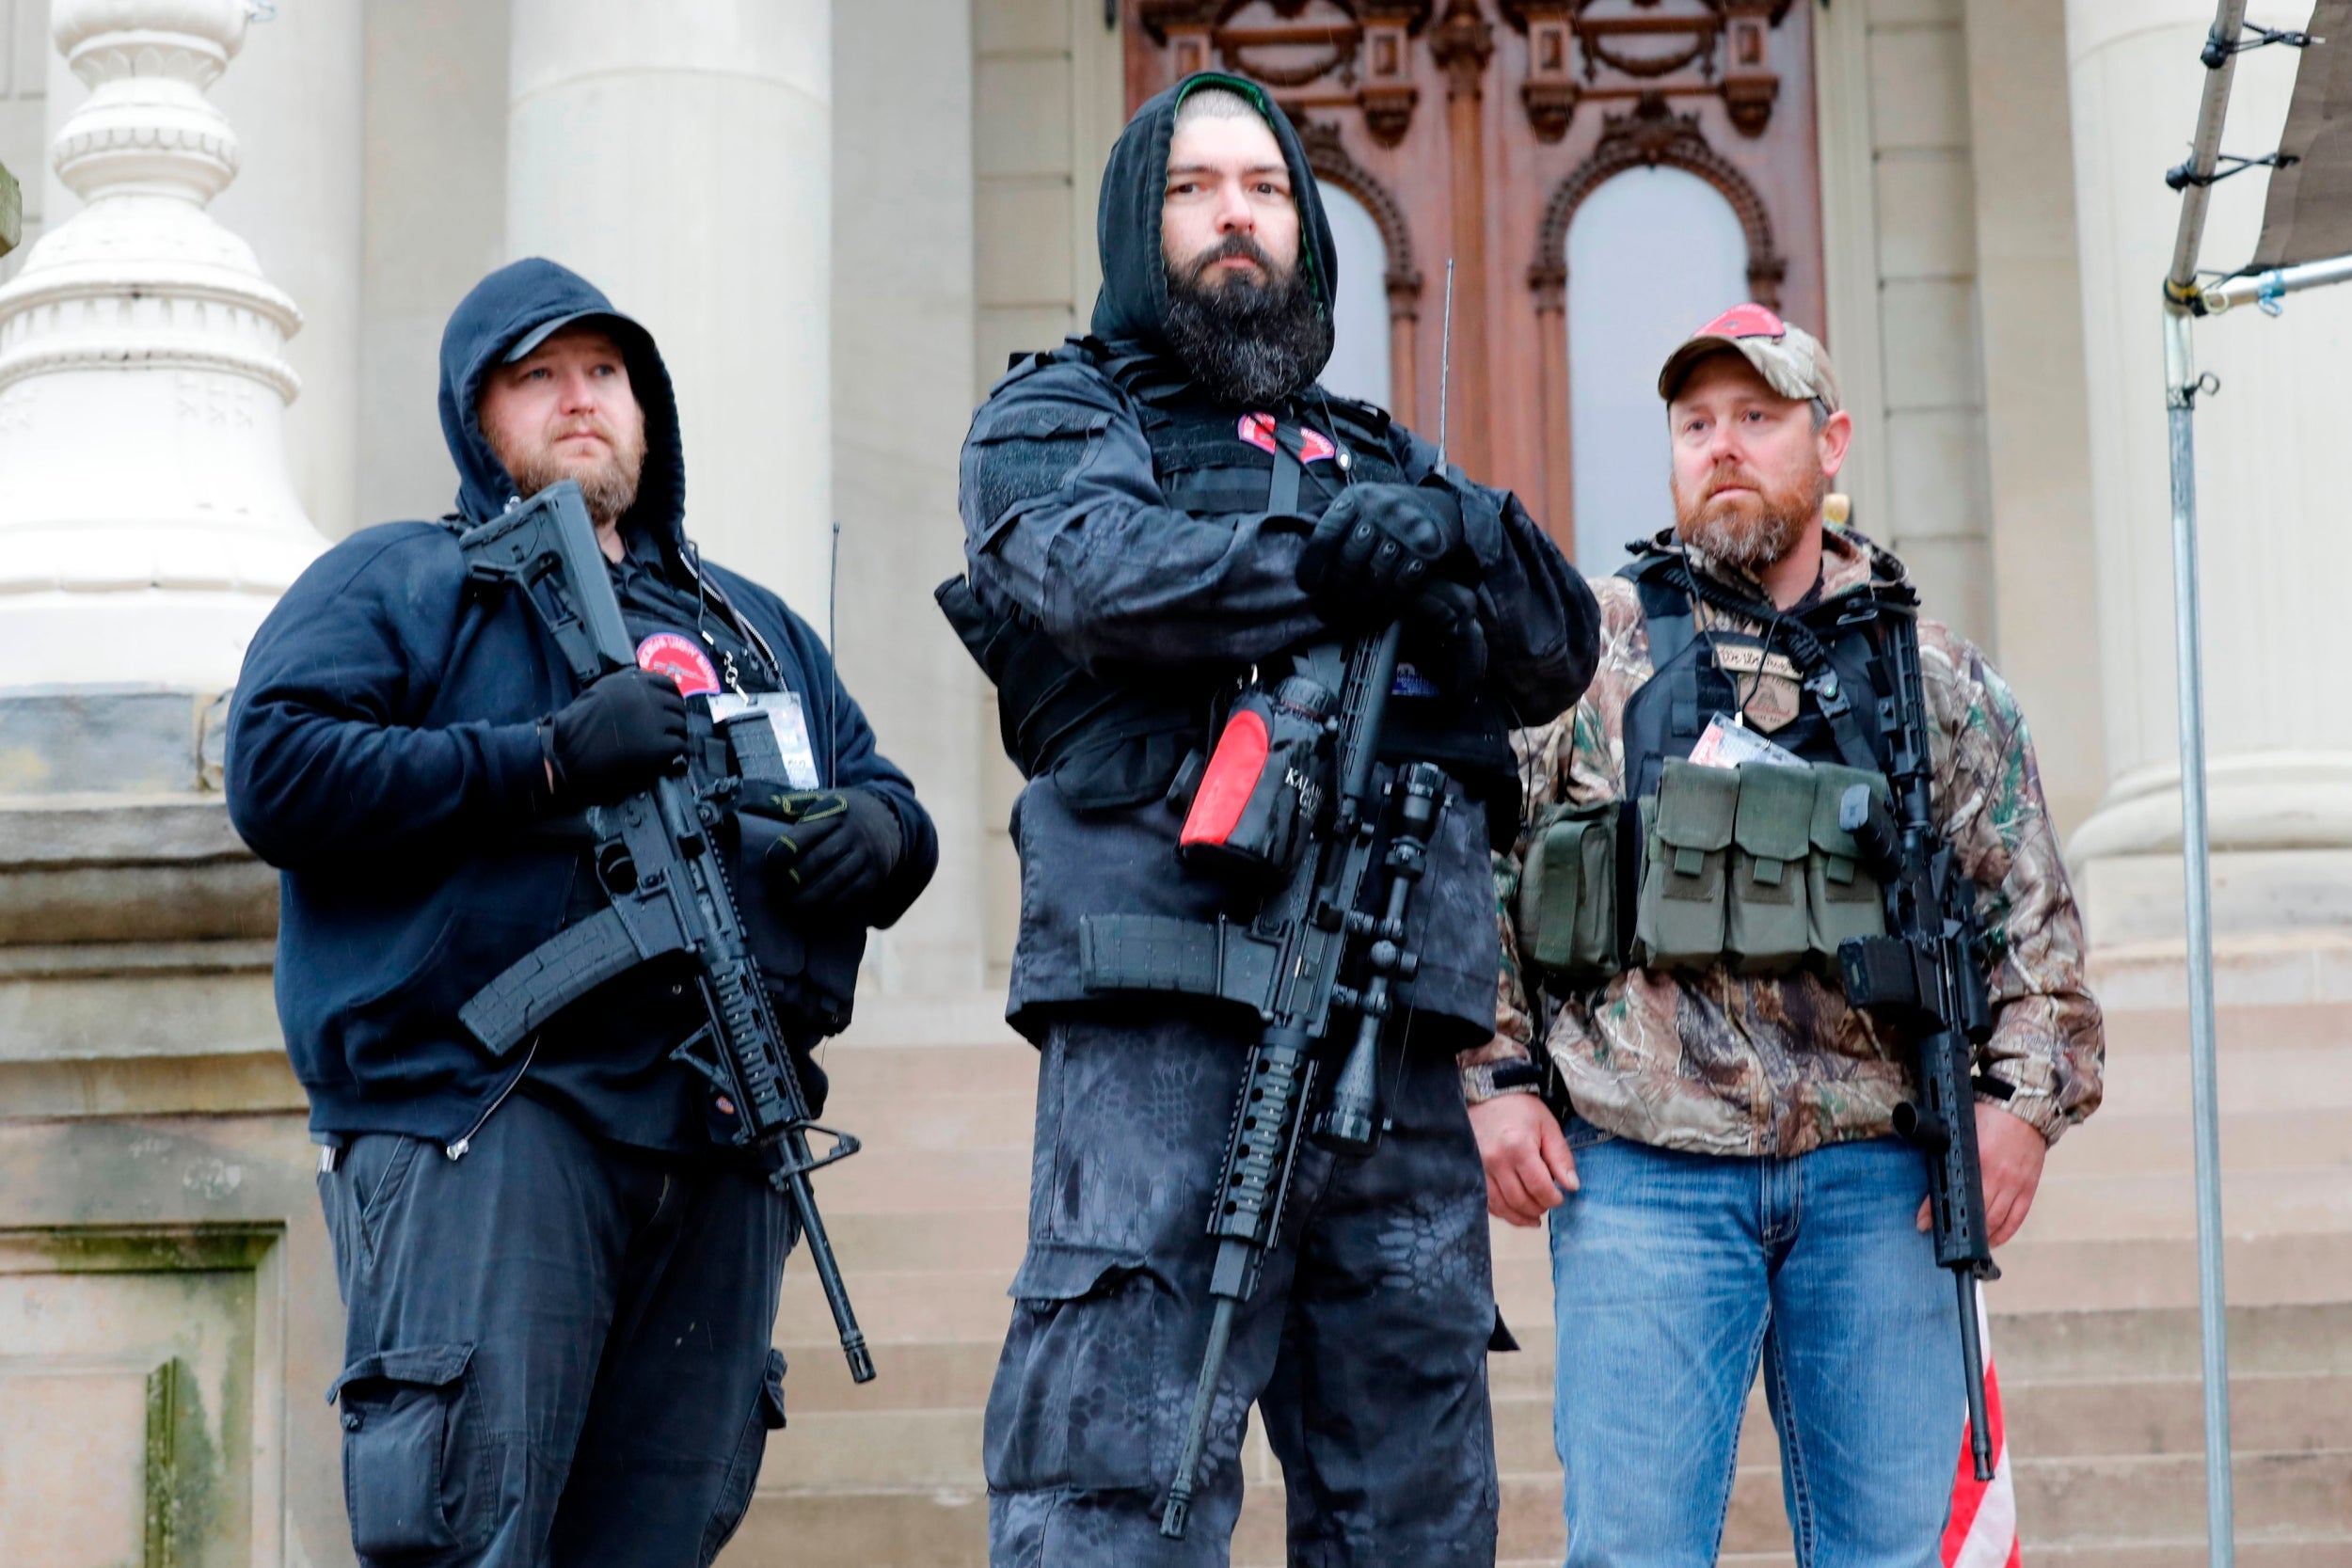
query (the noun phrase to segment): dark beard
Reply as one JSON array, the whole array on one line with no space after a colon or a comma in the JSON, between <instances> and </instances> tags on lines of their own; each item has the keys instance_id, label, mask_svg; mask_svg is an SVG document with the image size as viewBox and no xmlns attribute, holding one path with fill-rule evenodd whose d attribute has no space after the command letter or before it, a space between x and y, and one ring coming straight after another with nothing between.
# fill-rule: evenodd
<instances>
[{"instance_id":1,"label":"dark beard","mask_svg":"<svg viewBox=\"0 0 2352 1568\"><path fill-rule=\"evenodd\" d=\"M1332 326L1319 308L1304 267L1282 274L1247 235L1234 234L1182 269L1168 268L1166 338L1199 385L1219 400L1257 408L1307 388L1329 357L1333 342ZM1271 280L1263 285L1236 275L1216 286L1202 281L1213 262L1230 255L1255 261Z\"/></svg>"}]
</instances>

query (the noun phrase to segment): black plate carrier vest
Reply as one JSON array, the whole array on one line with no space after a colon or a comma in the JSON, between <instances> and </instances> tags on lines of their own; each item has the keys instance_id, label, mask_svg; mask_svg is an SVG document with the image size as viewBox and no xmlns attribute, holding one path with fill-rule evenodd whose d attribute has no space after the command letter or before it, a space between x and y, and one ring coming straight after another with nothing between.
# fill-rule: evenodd
<instances>
[{"instance_id":1,"label":"black plate carrier vest","mask_svg":"<svg viewBox=\"0 0 2352 1568\"><path fill-rule=\"evenodd\" d=\"M1224 699L1247 674L1242 669L1214 666L1169 673L1136 668L1089 673L1018 614L994 614L960 577L942 585L936 597L964 644L998 689L1001 739L1025 779L1050 773L1073 808L1129 808L1165 796L1188 753L1207 746ZM1247 417L1170 377L1165 359L1119 354L1085 339L1036 357L1036 363L1084 361L1120 388L1136 412L1152 453L1155 475L1169 507L1200 515L1287 512L1309 521L1320 516L1347 483L1407 483L1391 444L1389 416L1372 405L1314 392L1274 409L1283 457L1243 435ZM1380 752L1384 761L1433 760L1486 806L1491 833L1505 844L1516 828L1519 802L1518 773L1502 717L1489 699L1411 696L1399 692L1390 704ZM1345 472L1335 456L1299 462L1310 424L1348 457Z\"/></svg>"},{"instance_id":2,"label":"black plate carrier vest","mask_svg":"<svg viewBox=\"0 0 2352 1568\"><path fill-rule=\"evenodd\" d=\"M1626 799L1633 802L1655 793L1665 759L1688 759L1713 715L1738 710L1737 682L1715 663L1716 642L1783 651L1798 668L1804 690L1798 716L1770 738L1810 762L1837 764L1883 774L1891 765L1885 705L1893 678L1877 648L1881 613L1911 613L1916 598L1907 586L1872 585L1794 611L1781 612L1696 571L1677 553L1652 549L1618 573L1635 584L1646 625L1653 674L1628 701L1623 715ZM1762 624L1769 629L1765 638L1698 630L1693 601L1702 599L1722 611Z\"/></svg>"}]
</instances>

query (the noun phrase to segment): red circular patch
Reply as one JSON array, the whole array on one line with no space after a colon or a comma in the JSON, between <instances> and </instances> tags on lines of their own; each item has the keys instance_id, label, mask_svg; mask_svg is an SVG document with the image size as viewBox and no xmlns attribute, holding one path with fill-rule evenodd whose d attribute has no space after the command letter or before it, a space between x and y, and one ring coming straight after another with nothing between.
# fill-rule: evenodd
<instances>
[{"instance_id":1,"label":"red circular patch","mask_svg":"<svg viewBox=\"0 0 2352 1568\"><path fill-rule=\"evenodd\" d=\"M718 694L722 688L715 667L707 654L685 636L671 632L659 632L645 638L637 648L636 657L640 668L669 674L686 696Z\"/></svg>"}]
</instances>

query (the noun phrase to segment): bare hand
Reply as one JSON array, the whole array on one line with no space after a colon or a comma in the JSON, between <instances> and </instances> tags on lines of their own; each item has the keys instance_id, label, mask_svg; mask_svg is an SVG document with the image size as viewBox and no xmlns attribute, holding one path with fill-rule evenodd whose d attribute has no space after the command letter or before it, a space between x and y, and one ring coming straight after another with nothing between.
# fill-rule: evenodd
<instances>
[{"instance_id":1,"label":"bare hand","mask_svg":"<svg viewBox=\"0 0 2352 1568\"><path fill-rule=\"evenodd\" d=\"M1980 1101L1974 1105L1990 1246L2004 1246L2025 1223L2035 1197L2049 1145L2037 1128L1998 1106ZM1923 1202L1916 1218L1917 1228L1924 1233L1931 1227L1930 1202Z\"/></svg>"},{"instance_id":2,"label":"bare hand","mask_svg":"<svg viewBox=\"0 0 2352 1568\"><path fill-rule=\"evenodd\" d=\"M1538 1227L1546 1212L1558 1207L1580 1184L1574 1162L1558 1120L1539 1096L1523 1093L1503 1094L1468 1108L1486 1173L1490 1214L1517 1227Z\"/></svg>"}]
</instances>

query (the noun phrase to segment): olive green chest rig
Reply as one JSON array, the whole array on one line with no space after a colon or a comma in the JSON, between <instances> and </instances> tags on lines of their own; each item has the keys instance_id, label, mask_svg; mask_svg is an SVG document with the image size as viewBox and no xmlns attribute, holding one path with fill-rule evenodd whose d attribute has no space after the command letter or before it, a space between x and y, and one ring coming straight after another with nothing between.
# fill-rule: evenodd
<instances>
[{"instance_id":1,"label":"olive green chest rig","mask_svg":"<svg viewBox=\"0 0 2352 1568\"><path fill-rule=\"evenodd\" d=\"M1894 677L1882 647L1890 619L1916 612L1909 587L1874 583L1786 613L1693 570L1680 554L1653 549L1624 568L1643 608L1654 673L1629 698L1622 717L1625 799L1548 808L1537 816L1526 842L1513 911L1526 977L1553 997L1594 989L1630 968L1773 974L1808 969L1836 983L1840 942L1886 930L1882 893L1851 834L1839 825L1839 800L1856 784L1887 797ZM1759 690L1772 670L1793 677L1798 703L1769 736L1773 761L1692 760L1710 729L1743 712L1740 673L1754 672ZM1765 628L1759 633L1734 632L1701 618L1702 606L1726 619Z\"/></svg>"}]
</instances>

